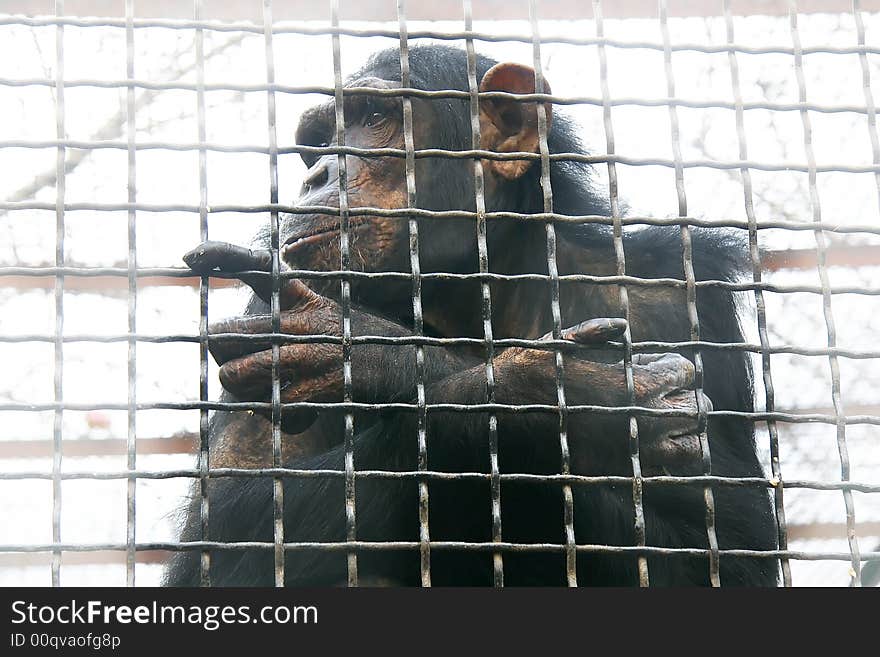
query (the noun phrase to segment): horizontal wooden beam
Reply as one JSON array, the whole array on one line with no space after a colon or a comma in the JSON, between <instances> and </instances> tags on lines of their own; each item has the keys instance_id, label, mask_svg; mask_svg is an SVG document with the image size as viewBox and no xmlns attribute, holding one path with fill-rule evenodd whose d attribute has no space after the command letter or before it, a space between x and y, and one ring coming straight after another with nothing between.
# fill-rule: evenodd
<instances>
[{"instance_id":1,"label":"horizontal wooden beam","mask_svg":"<svg viewBox=\"0 0 880 657\"><path fill-rule=\"evenodd\" d=\"M62 456L69 457L114 456L127 454L127 441L121 438L108 438L106 439L67 439L62 441ZM183 433L163 438L150 437L137 439L137 455L160 454L192 454L197 451L198 434ZM53 441L49 439L33 439L31 440L13 440L0 442L0 459L27 458L50 458L53 454Z\"/></svg>"},{"instance_id":2,"label":"horizontal wooden beam","mask_svg":"<svg viewBox=\"0 0 880 657\"><path fill-rule=\"evenodd\" d=\"M845 246L837 246L826 249L825 256L827 266L838 266L854 268L880 265L880 246L874 245L849 245ZM818 265L818 253L816 249L795 249L768 251L762 254L761 261L764 271L791 270L801 270L816 269Z\"/></svg>"}]
</instances>

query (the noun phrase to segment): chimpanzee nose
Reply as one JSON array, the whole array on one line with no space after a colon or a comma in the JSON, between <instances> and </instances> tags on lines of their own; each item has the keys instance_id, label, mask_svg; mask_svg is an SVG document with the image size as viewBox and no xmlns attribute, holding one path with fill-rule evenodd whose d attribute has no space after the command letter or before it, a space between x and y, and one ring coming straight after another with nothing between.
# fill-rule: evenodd
<instances>
[{"instance_id":1,"label":"chimpanzee nose","mask_svg":"<svg viewBox=\"0 0 880 657\"><path fill-rule=\"evenodd\" d=\"M327 158L321 158L314 166L307 171L303 184L306 190L318 188L322 187L327 184L329 177L329 163Z\"/></svg>"}]
</instances>

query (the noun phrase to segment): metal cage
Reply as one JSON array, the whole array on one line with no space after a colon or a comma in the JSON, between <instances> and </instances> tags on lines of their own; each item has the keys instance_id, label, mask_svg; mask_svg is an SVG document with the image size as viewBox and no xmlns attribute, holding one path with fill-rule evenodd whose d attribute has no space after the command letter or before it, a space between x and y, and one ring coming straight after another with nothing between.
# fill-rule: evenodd
<instances>
[{"instance_id":1,"label":"metal cage","mask_svg":"<svg viewBox=\"0 0 880 657\"><path fill-rule=\"evenodd\" d=\"M869 43L862 4L810 3L836 13L838 31L824 43L803 45L797 3L771 3L772 26L788 25L787 45L738 42L749 9L733 0L696 3L714 31L704 42L675 41L669 27L684 9L664 0L607 9L615 16L652 23L660 38L645 40L607 36L602 0L583 8L572 2L477 3L477 10L527 22L479 32L471 0L438 3L436 17L459 21L461 27L411 29L405 1L371 9L396 25L343 26L339 0L319 9L309 3L263 0L261 15L220 2L215 17L197 0L187 18L138 17L134 0L126 0L124 16L96 18L66 14L64 0L55 0L55 16L0 15L0 33L54 36L55 56L47 58L45 75L0 74L1 97L24 107L34 89L53 96L54 131L38 127L0 139L0 156L8 167L25 153L55 154L54 163L43 170L34 158L22 167L31 180L5 192L0 210L13 246L0 254L0 305L10 317L33 309L13 305L28 294L52 298L36 321L0 321L0 345L6 353L38 344L52 349L34 373L6 369L0 412L10 420L0 448L0 480L10 509L0 551L6 581L18 582L23 568L48 569L53 587L65 583L62 566L123 565L126 584L133 587L138 564L160 564L170 551L199 550L207 573L210 551L242 548L214 541L141 540L136 532L143 481L199 481L203 527L209 516L207 482L218 477L271 477L274 482L275 541L245 546L274 550L276 584L283 584L286 553L301 548L347 552L349 585L357 585L357 550L411 549L421 554L421 582L431 585L431 551L452 548L492 553L496 585L503 585L504 556L511 551L564 552L569 584L577 585L576 553L586 551L633 554L644 586L650 582L648 555L688 552L708 556L711 581L718 585L720 553L780 561L784 585L796 583L791 564L834 564L837 571L803 571L806 583L852 583L877 583L880 542L880 461L870 462L880 417L873 388L844 405L844 388L872 380L871 370L880 352L870 343L872 302L880 292L877 206L843 218L837 198L823 197L822 176L871 178L880 201L880 148L871 80L880 65L880 45ZM686 291L692 339L685 343L623 343L629 398L633 400L632 354L645 350L693 348L701 382L700 350L725 349L755 354L760 409L754 413L700 409L703 426L709 413L748 418L758 424L767 477L737 478L713 476L708 458L702 477L644 476L640 468L634 405L608 410L630 417L632 477L587 477L570 473L566 428L568 414L603 409L566 404L561 351L556 350L558 405L496 405L492 354L508 346L546 346L547 342L493 337L489 281L506 277L489 271L486 226L494 217L484 206L482 159L534 159L542 171L543 213L517 217L545 224L548 276L528 275L550 285L555 338L560 332L559 282L572 280L621 285L620 304L626 316L631 286L676 286ZM345 410L346 467L343 472L286 468L281 459L281 394L277 378L267 404L214 402L208 350L209 290L230 289L229 275L195 277L180 266L140 266L139 221L161 215L198 217L198 237L209 239L209 217L268 217L274 286L273 313L276 368L280 342L334 342L344 349L345 401L299 405ZM540 152L501 154L480 150L475 50L483 45L514 43L530 49L537 93L513 98L595 109L600 138L594 155L548 153L546 115L539 111ZM365 404L351 398L351 347L374 343L415 345L419 364L426 345L476 345L485 349L488 397L478 406L427 403L420 377L417 403ZM478 211L455 214L473 220L478 240L479 274L421 273L418 219L438 215L415 205L415 160L423 156L472 159ZM342 39L399 44L403 88L386 91L403 98L406 149L373 151L346 146L342 97L377 89L343 88ZM343 477L348 541L328 545L285 541L282 519L284 477ZM369 477L418 480L420 541L375 544L357 540L356 482ZM532 478L557 481L563 489L566 540L558 545L508 543L501 520L500 481ZM430 540L428 481L459 478L490 481L492 541L465 545ZM363 471L352 458L356 410L408 409L418 416L419 469L412 472ZM538 411L559 413L562 462L556 476L501 473L498 468L497 413ZM720 550L715 536L713 488L750 485L772 491L778 526L779 550ZM491 473L447 473L428 470L425 419L432 410L489 413ZM641 499L643 486L702 486L709 550L646 546ZM272 468L212 468L208 446L209 411L268 408L274 419ZM282 271L278 260L279 214L317 211L340 216L343 240L338 272ZM576 544L571 487L610 484L632 486L635 546ZM411 281L415 337L351 336L349 285L357 278ZM339 280L344 318L342 337L284 335L280 331L279 281L286 277ZM446 276L481 282L483 339L423 336L421 282ZM410 272L370 273L353 271L347 236L350 217L380 216L408 222ZM339 208L305 208L286 204L279 190L279 158L304 152L337 155L340 172ZM750 282L695 281L691 256L691 227L724 226L747 233L752 267ZM405 159L407 208L399 210L353 207L347 202L346 155L399 157ZM559 275L554 257L558 222L604 223L614 228L616 276ZM679 225L684 255L684 279L646 279L628 275L622 237L624 226ZM413 97L469 100L473 139L470 151L415 150L411 103ZM550 161L568 159L592 163L608 183L612 216L555 215ZM409 87L409 43L422 39L463 44L468 56L470 90L429 92ZM695 295L706 285L736 291L755 308L749 329L756 338L740 345L701 342ZM278 98L326 95L335 99L338 147L292 146L279 132ZM144 394L137 381L140 361L173 342L198 348L198 395ZM259 203L210 203L208 157L264 157L268 162L268 192ZM72 392L66 380L71 350L82 344L126 346L114 359L124 371L125 400L109 401L85 389ZM234 143L209 137L209 95L265 98L265 143ZM86 527L71 541L61 529L94 515L83 499L65 510L68 483L124 482L124 516L96 521L125 531L123 537L94 541ZM198 203L144 199L143 153L191 155L197 179ZM278 81L277 38L329 39L333 84L289 84ZM84 160L104 151L125 156L124 201L71 200L66 183ZM545 51L555 46L578 49L596 61L599 87L576 94L544 94ZM622 96L610 90L609 52L647 52L661 59L663 96ZM70 256L70 243L85 224L69 217L105 215L125 225L123 262L99 265ZM621 170L640 172L651 167L666 178L678 211L666 218L625 212L619 193ZM192 292L179 303L198 310L197 331L143 332L138 302L144 290ZM664 111L671 157L642 156L621 142L615 112ZM69 76L70 32L112 34L124 59L124 75L89 76L88 62ZM860 101L814 101L804 62L812 57L847 62L863 93ZM800 150L780 158L753 157L749 116L794 117L800 127ZM870 145L867 163L844 153L831 161L816 152L815 117L854 117L868 132L845 135ZM740 208L724 219L691 212L688 177L707 169L738 189ZM706 109L723 117L734 156L694 155L682 136L682 114ZM177 54L190 58L169 80L140 73L137 37L160 32L188 40ZM264 80L207 82L206 63L246 41L263 49ZM120 94L120 113L83 139L69 136L70 97L103 92ZM679 96L675 62L682 57L710 59L730 82L726 94L700 98ZM64 322L75 294L106 295L125 307L125 331L104 331L98 317L72 333ZM194 140L157 137L137 122L151 102L165 93L191 114ZM53 215L54 257L47 262L14 249L23 221ZM744 61L787 63L794 100L766 92L740 75ZM136 420L146 411L197 413L197 430L147 438ZM798 179L804 210L762 219L758 188L786 194L783 179ZM51 512L51 539L21 525L37 513L26 503L32 482L45 482L42 511ZM546 35L544 5L550 17L580 19L593 33ZM825 344L799 344L786 333L792 318L819 326ZM786 502L802 493L834 495L835 511L812 513L816 499L807 497L786 514ZM816 387L819 403L792 409L793 386ZM19 377L53 383L43 392L14 394ZM149 456L178 452L195 463L164 465ZM73 414L88 427L80 441L65 420ZM796 457L798 478L783 478L783 466ZM834 440L809 435L812 427L834 429ZM775 249L761 242L766 233L783 236ZM324 22L278 22L278 16L317 19ZM77 2L82 15L105 7ZM98 458L66 468L62 459ZM861 493L865 511L857 524L856 499ZM144 1L146 13L169 9ZM172 232L177 252L189 244ZM845 321L833 307L848 303ZM859 448L850 455L853 431ZM428 8L412 7L420 19Z\"/></svg>"}]
</instances>

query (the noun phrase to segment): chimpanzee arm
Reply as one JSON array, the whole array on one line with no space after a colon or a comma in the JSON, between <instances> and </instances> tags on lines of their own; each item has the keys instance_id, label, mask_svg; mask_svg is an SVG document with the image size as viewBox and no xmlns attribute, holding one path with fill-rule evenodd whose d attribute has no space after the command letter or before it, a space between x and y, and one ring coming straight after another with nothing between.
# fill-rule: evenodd
<instances>
[{"instance_id":1,"label":"chimpanzee arm","mask_svg":"<svg viewBox=\"0 0 880 657\"><path fill-rule=\"evenodd\" d=\"M285 542L339 542L345 540L344 480L340 476L289 478L284 480ZM211 481L211 541L272 541L273 512L271 480L265 476L251 479L221 478ZM358 541L417 540L418 496L414 479L359 477L356 486ZM431 410L427 414L428 469L449 472L488 472L489 465L487 413ZM357 435L353 444L355 470L416 471L418 461L416 413L403 411L386 416ZM530 472L558 459L558 425L554 412L519 414L499 411L499 448L510 471ZM496 401L501 404L528 403L555 404L555 367L551 352L521 349L505 351L496 358ZM621 403L623 366L566 358L566 382L573 403L612 405ZM661 408L688 384L686 359L668 355L634 364L638 404ZM262 549L213 551L212 581L213 585L272 584L272 550ZM596 459L599 467L609 462L608 449L619 451L625 464L626 448L616 416L578 414L570 430L572 439L585 446L579 453L584 461ZM286 579L287 584L337 584L345 581L345 559L313 549L297 549L287 552ZM475 366L427 386L428 403L479 404L486 401L485 366ZM478 504L461 504L447 497L432 504L431 526L486 527L485 507ZM366 571L404 581L418 569L398 570L413 562L399 558L382 563L382 556L363 551ZM198 551L179 554L171 570L168 584L197 585L199 578ZM326 453L290 464L296 469L344 471L344 448L339 444ZM685 433L692 418L667 418L650 426L660 436ZM197 534L197 524L190 522L191 534ZM185 533L184 540L195 540L197 536ZM629 509L621 502L620 514Z\"/></svg>"},{"instance_id":2,"label":"chimpanzee arm","mask_svg":"<svg viewBox=\"0 0 880 657\"><path fill-rule=\"evenodd\" d=\"M240 399L259 399L265 397L268 378L265 374L271 366L271 341L258 339L258 335L272 333L272 317L267 314L249 314L211 324L209 334L236 334L243 337L212 338L209 343L212 355L222 367L220 375L225 387ZM417 375L416 348L413 344L380 343L352 345L353 398L361 402L377 402L406 399L415 395ZM338 342L323 343L287 343L282 345L279 362L283 388L282 401L309 399L320 401L337 401L342 391L342 350ZM314 292L300 280L285 278L279 282L280 330L285 334L341 337L344 317L339 304ZM269 251L251 249L222 242L206 242L184 256L184 260L195 272L207 274L217 270L234 274L253 289L256 296L268 305L272 296L271 261ZM392 320L353 305L348 314L352 337L411 338L414 332ZM425 346L421 377L426 384L474 365L478 361L463 351L455 351L434 346Z\"/></svg>"}]
</instances>

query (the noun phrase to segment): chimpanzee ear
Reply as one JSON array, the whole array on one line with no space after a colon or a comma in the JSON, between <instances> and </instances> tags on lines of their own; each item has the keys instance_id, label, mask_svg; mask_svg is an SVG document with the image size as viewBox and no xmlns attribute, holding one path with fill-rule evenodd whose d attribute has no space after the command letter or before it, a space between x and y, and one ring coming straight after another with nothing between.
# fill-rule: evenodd
<instances>
[{"instance_id":1,"label":"chimpanzee ear","mask_svg":"<svg viewBox=\"0 0 880 657\"><path fill-rule=\"evenodd\" d=\"M481 149L499 152L539 152L537 103L501 98L480 98ZM531 67L513 63L498 63L485 73L480 86L479 92L500 91L519 94L535 94L535 71ZM504 178L514 180L523 175L532 164L533 160L483 160L485 166ZM548 131L551 119L551 103L545 103ZM543 93L551 93L549 86L545 80Z\"/></svg>"}]
</instances>

